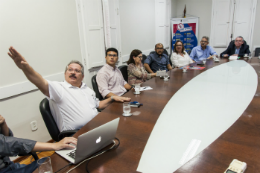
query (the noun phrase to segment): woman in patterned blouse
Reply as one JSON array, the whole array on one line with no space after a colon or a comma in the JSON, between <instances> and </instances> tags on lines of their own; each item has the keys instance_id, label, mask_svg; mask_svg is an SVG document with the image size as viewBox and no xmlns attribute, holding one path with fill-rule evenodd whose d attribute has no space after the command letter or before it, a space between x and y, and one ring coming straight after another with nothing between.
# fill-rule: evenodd
<instances>
[{"instance_id":1,"label":"woman in patterned blouse","mask_svg":"<svg viewBox=\"0 0 260 173\"><path fill-rule=\"evenodd\" d=\"M130 57L127 63L128 65L128 83L131 85L142 83L151 78L156 76L156 73L147 73L143 65L141 59L142 61L142 52L139 50L136 49L131 52Z\"/></svg>"}]
</instances>

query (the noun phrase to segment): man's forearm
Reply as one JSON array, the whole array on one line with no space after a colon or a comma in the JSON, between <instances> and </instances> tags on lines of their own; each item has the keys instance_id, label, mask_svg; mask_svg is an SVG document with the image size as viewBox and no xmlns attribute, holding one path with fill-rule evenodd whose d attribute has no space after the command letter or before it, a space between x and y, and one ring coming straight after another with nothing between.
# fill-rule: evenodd
<instances>
[{"instance_id":1,"label":"man's forearm","mask_svg":"<svg viewBox=\"0 0 260 173\"><path fill-rule=\"evenodd\" d=\"M169 63L167 66L168 70L172 70L172 67Z\"/></svg>"},{"instance_id":2,"label":"man's forearm","mask_svg":"<svg viewBox=\"0 0 260 173\"><path fill-rule=\"evenodd\" d=\"M133 87L127 83L127 84L124 85L124 88L127 90L129 90Z\"/></svg>"},{"instance_id":3,"label":"man's forearm","mask_svg":"<svg viewBox=\"0 0 260 173\"><path fill-rule=\"evenodd\" d=\"M54 151L55 149L55 143L50 143L36 142L36 143L32 151L36 152L39 151Z\"/></svg>"},{"instance_id":4,"label":"man's forearm","mask_svg":"<svg viewBox=\"0 0 260 173\"><path fill-rule=\"evenodd\" d=\"M111 96L118 96L111 92L105 96L107 98L111 98Z\"/></svg>"},{"instance_id":5,"label":"man's forearm","mask_svg":"<svg viewBox=\"0 0 260 173\"><path fill-rule=\"evenodd\" d=\"M46 80L30 66L28 65L27 67L22 69L22 70L29 81L33 83L38 88L39 88L40 91L45 95L49 97L49 93L48 84L47 80Z\"/></svg>"},{"instance_id":6,"label":"man's forearm","mask_svg":"<svg viewBox=\"0 0 260 173\"><path fill-rule=\"evenodd\" d=\"M99 102L99 108L98 106L99 109L103 109L107 107L112 101L111 97L108 98Z\"/></svg>"},{"instance_id":7,"label":"man's forearm","mask_svg":"<svg viewBox=\"0 0 260 173\"><path fill-rule=\"evenodd\" d=\"M148 64L144 64L146 70L150 73L154 73L151 69L149 65Z\"/></svg>"}]
</instances>

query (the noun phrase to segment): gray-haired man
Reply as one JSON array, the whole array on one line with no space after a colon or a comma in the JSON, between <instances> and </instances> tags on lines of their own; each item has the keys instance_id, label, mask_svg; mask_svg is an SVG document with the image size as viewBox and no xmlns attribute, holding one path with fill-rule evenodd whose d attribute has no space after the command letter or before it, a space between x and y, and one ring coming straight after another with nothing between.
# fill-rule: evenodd
<instances>
[{"instance_id":1,"label":"gray-haired man","mask_svg":"<svg viewBox=\"0 0 260 173\"><path fill-rule=\"evenodd\" d=\"M193 48L190 55L191 59L192 59L197 62L200 61L202 61L204 59L208 59L213 57L213 55L217 55L217 54L213 49L211 46L208 46L209 42L209 37L205 36L203 36L200 42L202 44L199 46L197 46Z\"/></svg>"},{"instance_id":2,"label":"gray-haired man","mask_svg":"<svg viewBox=\"0 0 260 173\"><path fill-rule=\"evenodd\" d=\"M130 98L122 97L118 96L114 96L105 100L101 101L97 99L93 90L86 86L86 84L82 82L84 75L83 65L77 61L73 61L68 64L65 71L65 82L48 81L46 80L30 66L23 56L12 47L10 47L8 55L13 59L16 64L24 73L28 79L30 81L39 88L40 91L49 99L51 111L53 116L60 131L69 130L79 129L87 123L98 114L97 109L95 108L103 109L108 106L111 101L113 100L122 102L126 101L130 101Z\"/></svg>"}]
</instances>

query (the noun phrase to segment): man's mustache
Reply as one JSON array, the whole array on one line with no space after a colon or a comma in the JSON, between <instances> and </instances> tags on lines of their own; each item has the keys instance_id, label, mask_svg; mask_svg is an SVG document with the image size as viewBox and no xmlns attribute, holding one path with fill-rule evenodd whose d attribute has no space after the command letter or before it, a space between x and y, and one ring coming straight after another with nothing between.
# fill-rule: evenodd
<instances>
[{"instance_id":1,"label":"man's mustache","mask_svg":"<svg viewBox=\"0 0 260 173\"><path fill-rule=\"evenodd\" d=\"M75 74L72 74L68 77L75 77L76 78Z\"/></svg>"}]
</instances>

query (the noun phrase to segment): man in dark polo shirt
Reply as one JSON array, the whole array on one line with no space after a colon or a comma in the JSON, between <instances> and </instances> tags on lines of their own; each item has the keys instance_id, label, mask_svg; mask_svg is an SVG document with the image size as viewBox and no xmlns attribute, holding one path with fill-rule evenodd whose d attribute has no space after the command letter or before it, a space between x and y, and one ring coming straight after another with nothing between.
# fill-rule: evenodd
<instances>
[{"instance_id":1,"label":"man in dark polo shirt","mask_svg":"<svg viewBox=\"0 0 260 173\"><path fill-rule=\"evenodd\" d=\"M164 51L163 44L159 43L155 45L155 52L150 53L150 55L148 55L146 60L144 62L145 69L150 73L155 73L160 70L165 70L167 71L172 69L171 65L170 64L168 56L162 52Z\"/></svg>"}]
</instances>

